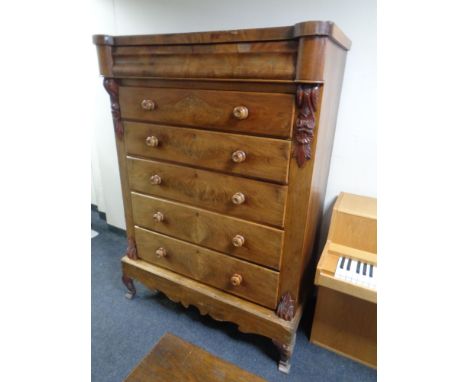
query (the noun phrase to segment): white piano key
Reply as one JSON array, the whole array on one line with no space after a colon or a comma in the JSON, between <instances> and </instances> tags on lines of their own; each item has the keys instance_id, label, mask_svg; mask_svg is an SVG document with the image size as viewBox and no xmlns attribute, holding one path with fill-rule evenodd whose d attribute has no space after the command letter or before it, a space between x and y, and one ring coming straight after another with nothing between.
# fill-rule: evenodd
<instances>
[{"instance_id":1,"label":"white piano key","mask_svg":"<svg viewBox=\"0 0 468 382\"><path fill-rule=\"evenodd\" d=\"M345 281L350 281L348 268L348 264L352 261L351 260L350 258L346 258L345 265L343 272L343 276Z\"/></svg>"},{"instance_id":2,"label":"white piano key","mask_svg":"<svg viewBox=\"0 0 468 382\"><path fill-rule=\"evenodd\" d=\"M357 283L359 286L363 286L365 287L367 283L367 279L365 275L364 274L364 267L368 265L367 264L363 262L361 262L361 265L359 274L357 279Z\"/></svg>"},{"instance_id":3,"label":"white piano key","mask_svg":"<svg viewBox=\"0 0 468 382\"><path fill-rule=\"evenodd\" d=\"M336 269L335 273L335 277L340 279L344 279L343 274L343 270L340 266L344 258L343 256L339 258Z\"/></svg>"},{"instance_id":4,"label":"white piano key","mask_svg":"<svg viewBox=\"0 0 468 382\"><path fill-rule=\"evenodd\" d=\"M352 283L356 283L357 281L358 276L357 269L358 262L357 260L353 260L352 262L351 269L350 280Z\"/></svg>"},{"instance_id":5,"label":"white piano key","mask_svg":"<svg viewBox=\"0 0 468 382\"><path fill-rule=\"evenodd\" d=\"M373 287L374 285L373 289L377 289L377 279L378 281L377 272L377 268L375 265L373 268Z\"/></svg>"},{"instance_id":6,"label":"white piano key","mask_svg":"<svg viewBox=\"0 0 468 382\"><path fill-rule=\"evenodd\" d=\"M368 287L369 286L369 282L370 276L369 277L370 266L368 263L364 263L362 279L362 284L364 287Z\"/></svg>"},{"instance_id":7,"label":"white piano key","mask_svg":"<svg viewBox=\"0 0 468 382\"><path fill-rule=\"evenodd\" d=\"M373 277L370 277L370 264L360 261L359 272L357 268L358 266L358 260L353 260L342 255L338 260L335 272L335 277L342 280L365 288L372 289L377 289L377 267L373 266ZM364 264L366 269L366 273L364 276ZM343 268L339 267L343 261Z\"/></svg>"},{"instance_id":8,"label":"white piano key","mask_svg":"<svg viewBox=\"0 0 468 382\"><path fill-rule=\"evenodd\" d=\"M351 277L352 259L350 258L348 258L346 262L345 280L350 281L351 281Z\"/></svg>"}]
</instances>

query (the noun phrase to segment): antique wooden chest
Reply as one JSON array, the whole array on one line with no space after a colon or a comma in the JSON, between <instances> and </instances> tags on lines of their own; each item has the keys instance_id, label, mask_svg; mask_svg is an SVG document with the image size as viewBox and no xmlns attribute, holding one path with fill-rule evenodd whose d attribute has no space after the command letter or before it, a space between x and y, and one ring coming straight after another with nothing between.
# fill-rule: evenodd
<instances>
[{"instance_id":1,"label":"antique wooden chest","mask_svg":"<svg viewBox=\"0 0 468 382\"><path fill-rule=\"evenodd\" d=\"M193 305L213 318L237 323L240 331L260 334L271 338L280 350L280 370L287 372L305 297L313 259L312 252L325 194L346 55L351 42L332 22L308 21L288 27L212 32L134 36L94 35L104 86L110 96L125 209L128 248L122 260L123 280L131 298L135 293L132 278L186 306Z\"/></svg>"}]
</instances>

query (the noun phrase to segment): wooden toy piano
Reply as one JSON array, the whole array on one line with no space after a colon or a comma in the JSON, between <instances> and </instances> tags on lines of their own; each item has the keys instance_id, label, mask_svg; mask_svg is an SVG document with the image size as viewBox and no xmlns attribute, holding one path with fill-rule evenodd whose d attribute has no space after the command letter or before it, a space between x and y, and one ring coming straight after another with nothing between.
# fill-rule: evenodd
<instances>
[{"instance_id":1,"label":"wooden toy piano","mask_svg":"<svg viewBox=\"0 0 468 382\"><path fill-rule=\"evenodd\" d=\"M376 368L377 363L377 221L376 215L377 199L345 193L341 193L334 205L328 238L317 267L315 283L318 287L318 293L310 341L335 352L372 367Z\"/></svg>"}]
</instances>

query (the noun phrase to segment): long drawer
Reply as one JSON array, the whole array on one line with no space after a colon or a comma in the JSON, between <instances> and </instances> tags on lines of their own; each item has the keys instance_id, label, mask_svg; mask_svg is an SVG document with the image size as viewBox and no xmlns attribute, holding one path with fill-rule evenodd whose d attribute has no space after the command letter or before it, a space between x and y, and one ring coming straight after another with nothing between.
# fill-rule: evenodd
<instances>
[{"instance_id":1,"label":"long drawer","mask_svg":"<svg viewBox=\"0 0 468 382\"><path fill-rule=\"evenodd\" d=\"M279 273L226 255L140 228L136 226L135 235L139 258L150 263L169 269L186 276L273 309L276 307L279 278Z\"/></svg>"},{"instance_id":2,"label":"long drawer","mask_svg":"<svg viewBox=\"0 0 468 382\"><path fill-rule=\"evenodd\" d=\"M126 87L121 87L118 92L122 118L184 126L192 126L207 129L216 129L229 131L287 138L291 136L292 123L294 112L294 96L289 94L277 94L225 91L182 89Z\"/></svg>"},{"instance_id":3,"label":"long drawer","mask_svg":"<svg viewBox=\"0 0 468 382\"><path fill-rule=\"evenodd\" d=\"M124 122L127 153L136 155L190 164L196 163L197 166L284 183L287 182L291 142L283 140L225 133L195 129L131 122Z\"/></svg>"},{"instance_id":4,"label":"long drawer","mask_svg":"<svg viewBox=\"0 0 468 382\"><path fill-rule=\"evenodd\" d=\"M287 186L279 185L192 168L177 165L128 157L127 164L129 183L132 190L191 204L233 216L276 226L283 227Z\"/></svg>"},{"instance_id":5,"label":"long drawer","mask_svg":"<svg viewBox=\"0 0 468 382\"><path fill-rule=\"evenodd\" d=\"M278 229L254 223L182 204L177 202L173 202L132 192L132 207L134 218L134 223L139 226L222 252L262 265L279 270L284 232Z\"/></svg>"},{"instance_id":6,"label":"long drawer","mask_svg":"<svg viewBox=\"0 0 468 382\"><path fill-rule=\"evenodd\" d=\"M113 71L116 76L123 77L190 78L222 78L290 80L295 80L295 63L297 55L297 40L288 41L270 41L237 43L233 42L212 44L202 43L187 45L167 44L161 45L154 45L150 43L138 46L129 46L124 42L121 46L117 46L112 50L113 62Z\"/></svg>"}]
</instances>

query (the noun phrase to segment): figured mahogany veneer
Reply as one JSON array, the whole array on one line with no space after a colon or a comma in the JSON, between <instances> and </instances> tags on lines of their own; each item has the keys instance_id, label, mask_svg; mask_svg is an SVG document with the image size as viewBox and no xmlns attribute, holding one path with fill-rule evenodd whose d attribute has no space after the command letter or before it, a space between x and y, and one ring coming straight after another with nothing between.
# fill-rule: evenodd
<instances>
[{"instance_id":1,"label":"figured mahogany veneer","mask_svg":"<svg viewBox=\"0 0 468 382\"><path fill-rule=\"evenodd\" d=\"M331 22L309 21L286 27L214 32L138 36L94 36L105 87L110 96L115 131L129 245L122 262L124 278L130 297L134 295L133 278L183 304L196 306L202 314L209 314L216 319L235 322L240 330L264 335L272 339L280 352L279 370L288 372L295 341L295 335L308 289L302 281L310 278L310 264L314 263L312 253L323 207L346 54L350 46L348 38Z\"/></svg>"},{"instance_id":2,"label":"figured mahogany veneer","mask_svg":"<svg viewBox=\"0 0 468 382\"><path fill-rule=\"evenodd\" d=\"M220 376L223 382L266 382L266 380L241 369L233 364L227 362L190 343L184 341L180 338L170 333L166 333L159 341L153 349L148 353L131 373L123 382L171 382L180 381L193 382L197 381L210 382L220 382Z\"/></svg>"},{"instance_id":3,"label":"figured mahogany veneer","mask_svg":"<svg viewBox=\"0 0 468 382\"><path fill-rule=\"evenodd\" d=\"M218 251L258 264L279 270L281 253L284 234L282 230L249 221L228 216L176 202L132 192L132 206L136 225ZM242 236L243 241L241 246L237 246L232 242L236 236ZM158 213L163 214L164 218L161 222L153 216Z\"/></svg>"},{"instance_id":4,"label":"figured mahogany veneer","mask_svg":"<svg viewBox=\"0 0 468 382\"><path fill-rule=\"evenodd\" d=\"M291 136L292 124L294 109L294 97L287 94L263 94L248 92L221 91L185 89L171 89L120 87L119 96L122 118L133 120L153 122L181 126L188 126L200 128L287 138ZM144 109L141 104L144 100L154 102L157 106L152 110Z\"/></svg>"},{"instance_id":5,"label":"figured mahogany veneer","mask_svg":"<svg viewBox=\"0 0 468 382\"><path fill-rule=\"evenodd\" d=\"M136 232L136 242L139 248L139 255L140 259L173 271L212 286L273 309L276 307L279 276L278 272L273 271L196 245L137 227ZM241 275L239 285L233 285L230 280L235 275ZM156 251L162 247L166 253L162 256L155 253Z\"/></svg>"},{"instance_id":6,"label":"figured mahogany veneer","mask_svg":"<svg viewBox=\"0 0 468 382\"><path fill-rule=\"evenodd\" d=\"M283 226L286 197L286 186L279 185L192 168L166 163L127 157L128 177L131 189L156 196L190 204L237 217L281 227ZM232 199L237 194L244 194L244 202L240 196L233 201ZM150 179L157 176L158 182Z\"/></svg>"},{"instance_id":7,"label":"figured mahogany veneer","mask_svg":"<svg viewBox=\"0 0 468 382\"><path fill-rule=\"evenodd\" d=\"M188 128L175 127L144 123L124 122L127 152L131 155L138 155L159 160L171 161L191 165L195 163L201 167L229 173L278 182L283 184L287 183L291 145L291 141L233 134L221 133ZM157 145L152 142L157 141Z\"/></svg>"}]
</instances>

